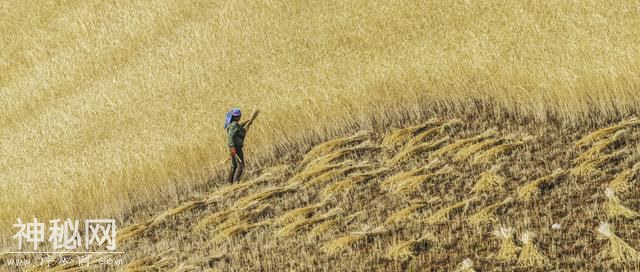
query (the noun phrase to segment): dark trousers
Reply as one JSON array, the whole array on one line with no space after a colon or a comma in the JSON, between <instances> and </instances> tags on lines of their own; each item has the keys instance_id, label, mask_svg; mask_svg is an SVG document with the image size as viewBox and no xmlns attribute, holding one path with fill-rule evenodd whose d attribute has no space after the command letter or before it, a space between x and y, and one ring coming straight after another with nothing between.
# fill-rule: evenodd
<instances>
[{"instance_id":1,"label":"dark trousers","mask_svg":"<svg viewBox=\"0 0 640 272\"><path fill-rule=\"evenodd\" d=\"M228 178L228 182L230 183L239 182L241 176L245 165L245 161L243 151L241 147L240 148L236 148L237 154L236 156L231 155L231 169Z\"/></svg>"}]
</instances>

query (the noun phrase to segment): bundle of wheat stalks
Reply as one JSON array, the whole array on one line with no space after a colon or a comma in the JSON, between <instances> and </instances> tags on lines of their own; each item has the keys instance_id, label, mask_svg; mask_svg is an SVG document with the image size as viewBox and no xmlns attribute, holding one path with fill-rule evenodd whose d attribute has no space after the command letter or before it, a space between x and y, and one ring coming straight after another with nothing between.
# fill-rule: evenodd
<instances>
[{"instance_id":1,"label":"bundle of wheat stalks","mask_svg":"<svg viewBox=\"0 0 640 272\"><path fill-rule=\"evenodd\" d=\"M410 140L407 143L404 149L415 146L419 144L432 136L437 136L441 134L449 127L462 124L462 121L459 119L453 119L448 121L434 127L426 130L416 135Z\"/></svg>"},{"instance_id":2,"label":"bundle of wheat stalks","mask_svg":"<svg viewBox=\"0 0 640 272\"><path fill-rule=\"evenodd\" d=\"M334 139L320 144L316 146L306 153L302 160L300 164L305 165L311 160L323 155L329 154L337 149L345 146L354 144L359 143L367 139L371 133L370 131L361 131L353 135L341 138Z\"/></svg>"},{"instance_id":3,"label":"bundle of wheat stalks","mask_svg":"<svg viewBox=\"0 0 640 272\"><path fill-rule=\"evenodd\" d=\"M499 166L496 165L489 170L482 173L479 180L475 184L472 189L473 192L477 193L489 191L500 190L504 190L503 186L505 182L505 178L498 174Z\"/></svg>"},{"instance_id":4,"label":"bundle of wheat stalks","mask_svg":"<svg viewBox=\"0 0 640 272\"><path fill-rule=\"evenodd\" d=\"M432 142L427 142L423 143L413 146L409 146L397 154L389 160L385 162L386 165L391 166L396 165L401 162L406 160L406 159L414 157L424 153L429 152L435 150L444 143L449 140L449 136L447 136Z\"/></svg>"},{"instance_id":5,"label":"bundle of wheat stalks","mask_svg":"<svg viewBox=\"0 0 640 272\"><path fill-rule=\"evenodd\" d=\"M476 272L476 270L474 268L474 264L473 260L469 259L470 258L465 258L458 266L454 272Z\"/></svg>"},{"instance_id":6,"label":"bundle of wheat stalks","mask_svg":"<svg viewBox=\"0 0 640 272\"><path fill-rule=\"evenodd\" d=\"M474 156L471 162L472 165L475 165L483 163L490 163L492 159L496 158L501 154L508 152L518 147L522 146L531 141L533 137L526 135L521 137L516 142L512 138L516 136L512 135L505 137L506 143L499 144L495 146L491 147L484 151L482 151L478 154Z\"/></svg>"},{"instance_id":7,"label":"bundle of wheat stalks","mask_svg":"<svg viewBox=\"0 0 640 272\"><path fill-rule=\"evenodd\" d=\"M501 242L500 248L498 252L494 256L496 259L504 261L512 261L517 259L518 255L517 256L518 248L513 240L514 233L512 228L502 227L498 228L491 233L498 238Z\"/></svg>"},{"instance_id":8,"label":"bundle of wheat stalks","mask_svg":"<svg viewBox=\"0 0 640 272\"><path fill-rule=\"evenodd\" d=\"M616 192L625 192L631 187L630 182L635 175L637 174L640 169L640 163L636 163L631 169L627 169L625 170L614 178L614 179L609 182L608 186Z\"/></svg>"},{"instance_id":9,"label":"bundle of wheat stalks","mask_svg":"<svg viewBox=\"0 0 640 272\"><path fill-rule=\"evenodd\" d=\"M426 250L430 244L436 242L435 236L430 234L426 234L419 238L401 242L393 246L388 250L387 257L390 259L401 261L405 261L409 259L420 252Z\"/></svg>"},{"instance_id":10,"label":"bundle of wheat stalks","mask_svg":"<svg viewBox=\"0 0 640 272\"><path fill-rule=\"evenodd\" d=\"M640 261L640 253L633 248L616 235L615 234L609 224L604 222L599 225L597 230L601 236L609 241L608 249L601 252L600 255L601 257L608 256L611 262L615 264L627 264L631 263L638 264Z\"/></svg>"},{"instance_id":11,"label":"bundle of wheat stalks","mask_svg":"<svg viewBox=\"0 0 640 272\"><path fill-rule=\"evenodd\" d=\"M449 206L443 208L431 214L430 216L423 220L424 223L429 224L437 224L442 223L448 220L451 213L455 210L461 209L466 210L471 202L477 200L476 196L472 198L460 201Z\"/></svg>"},{"instance_id":12,"label":"bundle of wheat stalks","mask_svg":"<svg viewBox=\"0 0 640 272\"><path fill-rule=\"evenodd\" d=\"M352 147L347 147L339 149L325 155L319 157L311 161L306 165L305 169L311 169L315 167L326 165L328 164L344 158L351 154L354 154L359 152L370 151L375 151L381 148L374 143L370 141L365 141L356 146Z\"/></svg>"},{"instance_id":13,"label":"bundle of wheat stalks","mask_svg":"<svg viewBox=\"0 0 640 272\"><path fill-rule=\"evenodd\" d=\"M477 141L482 141L488 138L496 137L497 133L495 129L489 129L481 134L468 138L458 140L435 151L430 155L433 157L438 157L453 153L465 145L473 143Z\"/></svg>"},{"instance_id":14,"label":"bundle of wheat stalks","mask_svg":"<svg viewBox=\"0 0 640 272\"><path fill-rule=\"evenodd\" d=\"M316 210L321 208L333 202L333 199L329 198L321 201L321 202L292 210L285 213L275 220L276 225L282 225L290 222L301 217L305 217L312 213Z\"/></svg>"},{"instance_id":15,"label":"bundle of wheat stalks","mask_svg":"<svg viewBox=\"0 0 640 272\"><path fill-rule=\"evenodd\" d=\"M607 162L613 159L618 158L627 153L627 151L623 149L624 150L620 150L613 152L615 153L601 155L589 158L581 162L572 169L571 170L571 174L574 176L591 176L601 174L601 172L598 168Z\"/></svg>"},{"instance_id":16,"label":"bundle of wheat stalks","mask_svg":"<svg viewBox=\"0 0 640 272\"><path fill-rule=\"evenodd\" d=\"M384 137L381 146L385 148L389 148L394 147L407 141L412 137L413 137L415 133L431 125L444 123L438 118L433 118L424 123L404 128L398 129L394 131L388 135Z\"/></svg>"},{"instance_id":17,"label":"bundle of wheat stalks","mask_svg":"<svg viewBox=\"0 0 640 272\"><path fill-rule=\"evenodd\" d=\"M338 227L342 225L347 225L357 218L359 216L363 214L363 212L357 212L347 216L334 218L322 223L317 225L318 226L313 227L309 233L309 239L313 239L327 233L330 229Z\"/></svg>"},{"instance_id":18,"label":"bundle of wheat stalks","mask_svg":"<svg viewBox=\"0 0 640 272\"><path fill-rule=\"evenodd\" d=\"M386 224L394 223L398 223L403 221L407 219L416 211L426 206L435 202L439 201L441 199L438 197L433 197L429 199L421 201L416 201L410 202L410 205L396 212L389 216L385 222Z\"/></svg>"},{"instance_id":19,"label":"bundle of wheat stalks","mask_svg":"<svg viewBox=\"0 0 640 272\"><path fill-rule=\"evenodd\" d=\"M279 236L285 236L290 235L303 228L307 226L325 221L339 216L343 214L345 211L339 208L335 208L324 214L309 218L299 218L292 222L284 226L279 230L275 233Z\"/></svg>"},{"instance_id":20,"label":"bundle of wheat stalks","mask_svg":"<svg viewBox=\"0 0 640 272\"><path fill-rule=\"evenodd\" d=\"M590 159L597 157L603 153L604 153L605 149L617 142L619 142L626 131L627 130L623 129L616 132L613 136L601 139L596 142L587 150L578 156L574 161L579 162L584 162Z\"/></svg>"},{"instance_id":21,"label":"bundle of wheat stalks","mask_svg":"<svg viewBox=\"0 0 640 272\"><path fill-rule=\"evenodd\" d=\"M530 267L543 267L549 264L549 259L540 253L538 249L533 242L534 232L526 231L520 235L520 240L523 245L518 258L517 263L518 265Z\"/></svg>"},{"instance_id":22,"label":"bundle of wheat stalks","mask_svg":"<svg viewBox=\"0 0 640 272\"><path fill-rule=\"evenodd\" d=\"M552 181L563 175L565 171L561 169L556 169L552 174L539 178L533 181L526 184L518 189L517 194L517 198L525 201L531 199L535 195L539 193L539 189L542 184Z\"/></svg>"},{"instance_id":23,"label":"bundle of wheat stalks","mask_svg":"<svg viewBox=\"0 0 640 272\"><path fill-rule=\"evenodd\" d=\"M373 178L384 174L390 171L390 169L383 167L377 169L371 170L363 173L359 173L351 174L343 179L329 185L323 189L322 194L323 197L328 197L332 196L336 194L348 192L352 188L356 185L364 182Z\"/></svg>"},{"instance_id":24,"label":"bundle of wheat stalks","mask_svg":"<svg viewBox=\"0 0 640 272\"><path fill-rule=\"evenodd\" d=\"M609 127L603 128L591 133L575 143L576 146L584 146L609 136L615 133L619 130L630 127L640 125L640 120L636 117L632 117L621 122L615 125Z\"/></svg>"},{"instance_id":25,"label":"bundle of wheat stalks","mask_svg":"<svg viewBox=\"0 0 640 272\"><path fill-rule=\"evenodd\" d=\"M331 241L322 246L320 250L330 255L334 255L339 253L356 243L363 240L368 237L385 233L390 231L381 226L372 230L365 231L361 232L354 232Z\"/></svg>"},{"instance_id":26,"label":"bundle of wheat stalks","mask_svg":"<svg viewBox=\"0 0 640 272\"><path fill-rule=\"evenodd\" d=\"M615 194L614 190L610 188L605 188L605 194L607 198L607 201L605 205L607 214L610 218L620 217L629 218L634 218L639 216L639 214L625 206L620 202L620 200Z\"/></svg>"},{"instance_id":27,"label":"bundle of wheat stalks","mask_svg":"<svg viewBox=\"0 0 640 272\"><path fill-rule=\"evenodd\" d=\"M514 199L512 197L508 197L502 201L488 206L481 209L474 214L470 216L467 220L470 224L477 225L482 224L486 222L493 222L497 220L495 214L496 210L511 203Z\"/></svg>"},{"instance_id":28,"label":"bundle of wheat stalks","mask_svg":"<svg viewBox=\"0 0 640 272\"><path fill-rule=\"evenodd\" d=\"M380 185L383 189L394 191L397 186L402 183L406 180L416 176L417 175L422 172L426 172L426 171L430 172L435 169L444 165L444 161L437 159L428 162L425 166L405 172L401 172L386 179Z\"/></svg>"}]
</instances>

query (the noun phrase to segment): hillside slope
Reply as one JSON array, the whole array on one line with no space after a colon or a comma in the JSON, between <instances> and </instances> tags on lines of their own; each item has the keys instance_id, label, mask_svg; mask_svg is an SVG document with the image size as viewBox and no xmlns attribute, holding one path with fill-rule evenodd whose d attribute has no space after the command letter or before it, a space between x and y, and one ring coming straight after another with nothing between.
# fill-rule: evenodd
<instances>
[{"instance_id":1,"label":"hillside slope","mask_svg":"<svg viewBox=\"0 0 640 272\"><path fill-rule=\"evenodd\" d=\"M317 145L302 156L295 156L254 171L238 184L223 184L164 212L130 224L119 231L120 247L126 252L127 265L117 268L126 271L159 270L188 271L404 271L470 271L463 268L474 268L479 271L566 271L640 268L640 233L637 228L640 200L631 196L638 195L637 179L640 168L640 120L632 118L594 130L547 126L490 126L488 122L433 118L425 122L384 133L380 131L363 131ZM73 262L65 268L74 269ZM609 223L609 233L603 223Z\"/></svg>"}]
</instances>

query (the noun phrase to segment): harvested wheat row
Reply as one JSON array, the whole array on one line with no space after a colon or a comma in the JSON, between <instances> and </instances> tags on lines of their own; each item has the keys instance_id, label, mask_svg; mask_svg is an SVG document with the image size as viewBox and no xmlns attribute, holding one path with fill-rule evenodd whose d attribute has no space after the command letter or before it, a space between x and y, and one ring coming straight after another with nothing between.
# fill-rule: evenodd
<instances>
[{"instance_id":1,"label":"harvested wheat row","mask_svg":"<svg viewBox=\"0 0 640 272\"><path fill-rule=\"evenodd\" d=\"M428 138L432 136L436 136L441 134L448 128L457 125L462 124L462 121L459 119L452 119L440 125L426 130L418 134L409 140L406 145L405 149L409 147L416 146L423 142Z\"/></svg>"},{"instance_id":2,"label":"harvested wheat row","mask_svg":"<svg viewBox=\"0 0 640 272\"><path fill-rule=\"evenodd\" d=\"M636 163L631 169L627 169L618 175L608 183L608 187L619 193L628 191L631 186L630 182L640 169L640 163Z\"/></svg>"},{"instance_id":3,"label":"harvested wheat row","mask_svg":"<svg viewBox=\"0 0 640 272\"><path fill-rule=\"evenodd\" d=\"M512 228L503 227L499 227L492 232L493 235L499 239L501 243L499 251L492 256L496 259L503 261L512 261L517 260L518 254L518 248L513 240L514 233Z\"/></svg>"},{"instance_id":4,"label":"harvested wheat row","mask_svg":"<svg viewBox=\"0 0 640 272\"><path fill-rule=\"evenodd\" d=\"M546 267L549 263L549 259L540 253L533 240L535 236L533 232L527 231L521 234L520 239L522 246L517 262L518 265L528 267Z\"/></svg>"},{"instance_id":5,"label":"harvested wheat row","mask_svg":"<svg viewBox=\"0 0 640 272\"><path fill-rule=\"evenodd\" d=\"M301 184L308 179L322 174L329 171L343 167L352 163L352 161L348 160L343 162L327 165L321 165L309 168L304 169L287 180L287 184Z\"/></svg>"},{"instance_id":6,"label":"harvested wheat row","mask_svg":"<svg viewBox=\"0 0 640 272\"><path fill-rule=\"evenodd\" d=\"M202 232L209 226L213 225L216 229L220 229L232 224L237 221L248 220L253 217L261 214L266 210L272 206L268 203L258 207L259 202L252 202L251 204L243 207L239 209L231 209L217 212L202 219L198 223L194 228L194 231L198 232Z\"/></svg>"},{"instance_id":7,"label":"harvested wheat row","mask_svg":"<svg viewBox=\"0 0 640 272\"><path fill-rule=\"evenodd\" d=\"M370 162L364 161L354 165L346 165L346 167L338 168L324 173L315 177L304 183L304 187L312 186L318 184L322 184L334 179L335 178L342 175L347 174L354 171L372 168L374 165Z\"/></svg>"},{"instance_id":8,"label":"harvested wheat row","mask_svg":"<svg viewBox=\"0 0 640 272\"><path fill-rule=\"evenodd\" d=\"M225 228L221 230L212 238L212 242L216 243L220 243L233 237L239 235L248 233L249 231L263 226L267 226L272 224L272 220L264 220L264 221L252 224L245 221L240 221L236 222L232 225L230 225Z\"/></svg>"},{"instance_id":9,"label":"harvested wheat row","mask_svg":"<svg viewBox=\"0 0 640 272\"><path fill-rule=\"evenodd\" d=\"M318 203L309 205L307 206L288 211L275 220L274 223L277 225L283 225L301 217L305 217L314 212L315 210L320 209L333 202L333 199L325 199Z\"/></svg>"},{"instance_id":10,"label":"harvested wheat row","mask_svg":"<svg viewBox=\"0 0 640 272\"><path fill-rule=\"evenodd\" d=\"M387 253L387 258L398 261L407 261L412 257L418 254L422 251L427 250L430 245L436 241L435 236L428 234L420 238L414 239L409 240L398 243L390 248Z\"/></svg>"},{"instance_id":11,"label":"harvested wheat row","mask_svg":"<svg viewBox=\"0 0 640 272\"><path fill-rule=\"evenodd\" d=\"M548 182L555 180L560 177L566 173L563 169L556 169L552 174L539 178L520 187L517 192L517 198L521 200L526 200L524 201L530 200L534 196L540 193L540 186Z\"/></svg>"},{"instance_id":12,"label":"harvested wheat row","mask_svg":"<svg viewBox=\"0 0 640 272\"><path fill-rule=\"evenodd\" d=\"M488 148L494 145L499 144L505 140L501 139L493 139L489 138L489 139L482 140L474 144L472 144L460 149L453 157L453 160L458 162L461 161L465 161L478 152L486 148Z\"/></svg>"},{"instance_id":13,"label":"harvested wheat row","mask_svg":"<svg viewBox=\"0 0 640 272\"><path fill-rule=\"evenodd\" d=\"M602 172L597 168L601 167L605 163L613 159L618 158L627 153L627 151L623 149L624 150L619 150L613 153L591 158L576 165L570 172L574 176L589 176L598 175Z\"/></svg>"},{"instance_id":14,"label":"harvested wheat row","mask_svg":"<svg viewBox=\"0 0 640 272\"><path fill-rule=\"evenodd\" d=\"M383 227L379 227L372 230L360 232L353 232L349 234L336 239L324 244L320 249L321 251L330 255L335 255L345 250L350 247L354 244L370 236L379 235L389 231Z\"/></svg>"},{"instance_id":15,"label":"harvested wheat row","mask_svg":"<svg viewBox=\"0 0 640 272\"><path fill-rule=\"evenodd\" d=\"M421 154L435 150L444 143L449 140L449 136L446 136L433 142L428 142L415 146L408 147L399 153L389 160L385 162L385 165L393 166L411 157L417 156Z\"/></svg>"},{"instance_id":16,"label":"harvested wheat row","mask_svg":"<svg viewBox=\"0 0 640 272\"><path fill-rule=\"evenodd\" d=\"M608 217L612 218L621 217L631 219L639 216L640 215L636 212L623 205L620 200L615 194L614 190L610 188L605 188L605 194L607 198L607 201L605 205L606 212Z\"/></svg>"},{"instance_id":17,"label":"harvested wheat row","mask_svg":"<svg viewBox=\"0 0 640 272\"><path fill-rule=\"evenodd\" d=\"M605 149L614 144L618 142L622 139L624 134L627 132L626 129L622 129L617 131L613 136L602 139L595 143L587 150L578 156L574 161L576 163L588 161L599 156L604 153Z\"/></svg>"},{"instance_id":18,"label":"harvested wheat row","mask_svg":"<svg viewBox=\"0 0 640 272\"><path fill-rule=\"evenodd\" d=\"M356 143L359 143L369 138L369 135L372 133L369 131L361 131L353 135L341 138L331 140L320 144L314 147L306 153L303 159L300 163L300 165L306 165L310 161L320 156L328 154L334 151L339 148Z\"/></svg>"},{"instance_id":19,"label":"harvested wheat row","mask_svg":"<svg viewBox=\"0 0 640 272\"><path fill-rule=\"evenodd\" d=\"M500 144L492 147L475 155L471 161L471 165L475 165L483 163L489 163L500 155L508 152L516 148L524 145L534 139L530 136L523 136L518 141L514 142Z\"/></svg>"},{"instance_id":20,"label":"harvested wheat row","mask_svg":"<svg viewBox=\"0 0 640 272\"><path fill-rule=\"evenodd\" d=\"M324 166L328 164L344 158L349 155L354 154L360 152L375 151L381 148L371 141L367 141L358 145L358 146L340 149L328 154L315 159L311 161L306 165L305 169L312 169L318 167Z\"/></svg>"},{"instance_id":21,"label":"harvested wheat row","mask_svg":"<svg viewBox=\"0 0 640 272\"><path fill-rule=\"evenodd\" d=\"M584 146L592 143L600 139L607 137L612 134L618 131L618 130L634 126L640 125L640 120L636 117L632 117L612 126L600 129L587 135L580 140L575 143L575 146Z\"/></svg>"},{"instance_id":22,"label":"harvested wheat row","mask_svg":"<svg viewBox=\"0 0 640 272\"><path fill-rule=\"evenodd\" d=\"M323 198L324 197L330 197L337 194L341 193L345 193L358 184L366 181L370 179L386 173L391 171L387 168L382 167L377 169L362 173L358 173L350 175L339 181L331 184L324 188L321 194Z\"/></svg>"},{"instance_id":23,"label":"harvested wheat row","mask_svg":"<svg viewBox=\"0 0 640 272\"><path fill-rule=\"evenodd\" d=\"M607 249L603 250L599 255L601 257L608 258L612 263L620 265L623 264L635 264L637 265L640 261L640 253L635 249L621 239L620 237L616 236L609 224L603 221L599 226L597 230L601 236L609 241Z\"/></svg>"},{"instance_id":24,"label":"harvested wheat row","mask_svg":"<svg viewBox=\"0 0 640 272\"><path fill-rule=\"evenodd\" d=\"M118 242L122 242L133 238L139 234L144 232L155 226L159 225L164 222L170 217L174 216L180 213L194 209L194 208L203 206L206 203L205 200L200 200L196 201L192 201L186 202L175 208L166 211L146 221L134 224L124 228L118 232Z\"/></svg>"},{"instance_id":25,"label":"harvested wheat row","mask_svg":"<svg viewBox=\"0 0 640 272\"><path fill-rule=\"evenodd\" d=\"M398 223L404 221L410 217L414 212L428 205L436 202L442 199L438 197L433 197L428 200L424 201L415 201L410 203L410 205L396 212L389 216L385 222L385 224Z\"/></svg>"},{"instance_id":26,"label":"harvested wheat row","mask_svg":"<svg viewBox=\"0 0 640 272\"><path fill-rule=\"evenodd\" d=\"M444 165L444 162L438 159L429 161L426 165L419 168L403 172L398 173L384 180L380 185L381 188L386 188L388 189L394 187L398 183L405 179L409 178L418 174L424 171L429 171Z\"/></svg>"},{"instance_id":27,"label":"harvested wheat row","mask_svg":"<svg viewBox=\"0 0 640 272\"><path fill-rule=\"evenodd\" d=\"M490 129L480 134L469 138L467 138L458 140L437 150L432 153L431 157L438 157L453 153L457 151L465 145L473 143L477 141L482 141L486 139L496 137L497 133L495 129Z\"/></svg>"},{"instance_id":28,"label":"harvested wheat row","mask_svg":"<svg viewBox=\"0 0 640 272\"><path fill-rule=\"evenodd\" d=\"M476 270L474 268L474 264L473 260L469 259L470 258L465 258L457 267L455 271L453 272L476 272Z\"/></svg>"},{"instance_id":29,"label":"harvested wheat row","mask_svg":"<svg viewBox=\"0 0 640 272\"><path fill-rule=\"evenodd\" d=\"M206 203L209 204L219 200L222 197L226 195L231 193L240 192L249 188L255 185L259 185L260 184L271 180L275 176L272 172L268 172L256 178L251 180L239 183L226 186L206 196L205 199Z\"/></svg>"},{"instance_id":30,"label":"harvested wheat row","mask_svg":"<svg viewBox=\"0 0 640 272\"><path fill-rule=\"evenodd\" d=\"M384 138L381 145L382 147L387 148L394 147L408 140L412 137L414 133L431 125L437 125L442 124L441 120L437 118L433 118L424 123L404 128L398 129L386 136Z\"/></svg>"},{"instance_id":31,"label":"harvested wheat row","mask_svg":"<svg viewBox=\"0 0 640 272\"><path fill-rule=\"evenodd\" d=\"M286 193L293 192L298 190L298 186L285 186L283 187L268 188L262 191L255 194L246 196L240 199L234 204L233 209L243 209L249 206L253 204L251 203L259 202L268 198L275 197Z\"/></svg>"},{"instance_id":32,"label":"harvested wheat row","mask_svg":"<svg viewBox=\"0 0 640 272\"><path fill-rule=\"evenodd\" d=\"M478 200L476 197L472 197L472 198L458 202L452 205L443 208L433 213L428 217L421 221L427 224L431 224L432 225L442 223L448 220L451 213L456 210L461 209L466 210L472 201Z\"/></svg>"},{"instance_id":33,"label":"harvested wheat row","mask_svg":"<svg viewBox=\"0 0 640 272\"><path fill-rule=\"evenodd\" d=\"M408 194L417 191L421 185L434 178L440 176L445 175L453 171L453 168L447 165L437 171L433 173L411 177L403 180L397 183L392 185L389 189L397 193Z\"/></svg>"},{"instance_id":34,"label":"harvested wheat row","mask_svg":"<svg viewBox=\"0 0 640 272\"><path fill-rule=\"evenodd\" d=\"M504 189L505 178L498 174L499 166L493 166L490 170L486 171L481 174L479 179L472 188L472 191L476 193L494 191L498 190L499 191L503 191Z\"/></svg>"},{"instance_id":35,"label":"harvested wheat row","mask_svg":"<svg viewBox=\"0 0 640 272\"><path fill-rule=\"evenodd\" d=\"M276 232L277 235L282 237L285 236L290 235L305 227L318 223L326 221L339 216L345 212L339 208L335 208L331 210L324 214L309 218L300 218L284 226Z\"/></svg>"},{"instance_id":36,"label":"harvested wheat row","mask_svg":"<svg viewBox=\"0 0 640 272\"><path fill-rule=\"evenodd\" d=\"M496 210L509 204L514 200L511 196L502 201L488 206L481 209L474 214L470 216L467 220L470 224L479 225L488 222L493 222L497 221L495 214Z\"/></svg>"},{"instance_id":37,"label":"harvested wheat row","mask_svg":"<svg viewBox=\"0 0 640 272\"><path fill-rule=\"evenodd\" d=\"M313 228L312 229L309 234L309 239L313 239L327 233L331 229L341 225L347 225L358 217L364 213L362 212L358 212L344 217L340 217L329 220L318 225Z\"/></svg>"},{"instance_id":38,"label":"harvested wheat row","mask_svg":"<svg viewBox=\"0 0 640 272\"><path fill-rule=\"evenodd\" d=\"M144 257L134 260L125 266L119 269L119 271L156 271L167 270L171 268L176 266L178 262L177 256L175 256L176 251L172 248L157 255L153 255Z\"/></svg>"}]
</instances>

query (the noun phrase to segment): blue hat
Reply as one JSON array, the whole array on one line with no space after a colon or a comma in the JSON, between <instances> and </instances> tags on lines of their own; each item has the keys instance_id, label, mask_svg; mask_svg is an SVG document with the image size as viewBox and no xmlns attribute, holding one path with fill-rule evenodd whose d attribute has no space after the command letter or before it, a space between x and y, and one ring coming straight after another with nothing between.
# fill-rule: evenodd
<instances>
[{"instance_id":1,"label":"blue hat","mask_svg":"<svg viewBox=\"0 0 640 272\"><path fill-rule=\"evenodd\" d=\"M231 111L227 112L224 126L225 130L231 123L231 121L233 117L241 116L241 110L238 108L233 108Z\"/></svg>"}]
</instances>

